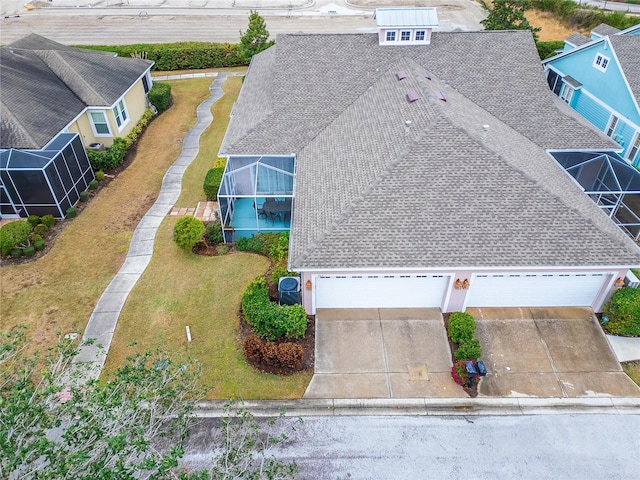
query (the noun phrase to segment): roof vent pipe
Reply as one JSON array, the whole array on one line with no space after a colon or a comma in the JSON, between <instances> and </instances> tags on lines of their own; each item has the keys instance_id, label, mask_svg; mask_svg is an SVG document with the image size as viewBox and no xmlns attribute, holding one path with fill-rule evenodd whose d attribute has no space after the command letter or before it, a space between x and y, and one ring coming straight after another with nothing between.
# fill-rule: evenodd
<instances>
[{"instance_id":1,"label":"roof vent pipe","mask_svg":"<svg viewBox=\"0 0 640 480\"><path fill-rule=\"evenodd\" d=\"M482 143L485 143L488 133L490 126L486 124L482 126L483 130L483 131L481 135L481 139Z\"/></svg>"},{"instance_id":2,"label":"roof vent pipe","mask_svg":"<svg viewBox=\"0 0 640 480\"><path fill-rule=\"evenodd\" d=\"M407 136L410 134L411 126L411 121L409 120L408 119L405 123L405 136Z\"/></svg>"}]
</instances>

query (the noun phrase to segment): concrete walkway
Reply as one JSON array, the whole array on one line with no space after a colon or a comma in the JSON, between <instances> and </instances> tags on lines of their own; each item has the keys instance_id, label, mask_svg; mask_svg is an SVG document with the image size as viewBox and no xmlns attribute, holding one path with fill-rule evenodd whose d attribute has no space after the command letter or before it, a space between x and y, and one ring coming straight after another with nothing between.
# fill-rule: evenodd
<instances>
[{"instance_id":1,"label":"concrete walkway","mask_svg":"<svg viewBox=\"0 0 640 480\"><path fill-rule=\"evenodd\" d=\"M166 172L158 198L142 219L133 234L125 261L99 300L89 320L84 333L78 355L74 359L74 363L83 363L89 367L77 380L81 382L98 378L104 365L120 313L129 294L145 270L152 257L155 237L159 226L171 210L180 195L182 178L185 171L198 154L200 136L213 120L211 106L224 95L222 87L227 78L227 74L218 74L210 87L210 96L197 107L197 122L187 133L183 140L181 154ZM86 344L89 339L96 339L91 344Z\"/></svg>"},{"instance_id":2,"label":"concrete walkway","mask_svg":"<svg viewBox=\"0 0 640 480\"><path fill-rule=\"evenodd\" d=\"M619 362L635 361L640 360L640 337L625 337L610 335L605 335Z\"/></svg>"}]
</instances>

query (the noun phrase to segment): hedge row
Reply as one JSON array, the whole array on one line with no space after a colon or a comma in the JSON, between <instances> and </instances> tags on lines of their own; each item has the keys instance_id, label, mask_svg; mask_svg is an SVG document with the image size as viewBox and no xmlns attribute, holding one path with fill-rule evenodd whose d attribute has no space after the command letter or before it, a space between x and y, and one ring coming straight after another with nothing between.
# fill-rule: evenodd
<instances>
[{"instance_id":1,"label":"hedge row","mask_svg":"<svg viewBox=\"0 0 640 480\"><path fill-rule=\"evenodd\" d=\"M284 338L295 339L304 337L307 327L307 317L304 308L300 305L292 305L280 306L270 300L265 277L259 277L249 284L242 297L242 310L246 321L254 330L259 337L269 340Z\"/></svg>"},{"instance_id":2,"label":"hedge row","mask_svg":"<svg viewBox=\"0 0 640 480\"><path fill-rule=\"evenodd\" d=\"M90 46L78 46L80 48L118 53L121 57L143 57L155 62L153 69L163 71L198 69L243 66L248 64L240 44L201 42L178 42L174 43L118 45Z\"/></svg>"},{"instance_id":3,"label":"hedge row","mask_svg":"<svg viewBox=\"0 0 640 480\"><path fill-rule=\"evenodd\" d=\"M448 334L451 340L458 345L454 353L454 357L458 360L469 360L476 361L482 356L482 351L479 340L474 337L476 328L475 320L471 315L461 312L455 312L450 314L448 325Z\"/></svg>"},{"instance_id":4,"label":"hedge row","mask_svg":"<svg viewBox=\"0 0 640 480\"><path fill-rule=\"evenodd\" d=\"M224 167L217 167L209 170L206 175L204 180L203 189L207 199L211 200L215 200L222 180L224 171Z\"/></svg>"},{"instance_id":5,"label":"hedge row","mask_svg":"<svg viewBox=\"0 0 640 480\"><path fill-rule=\"evenodd\" d=\"M94 171L106 171L114 169L124 161L127 151L135 142L154 115L153 110L147 109L137 123L125 138L119 137L114 138L113 144L102 151L88 150L88 157Z\"/></svg>"},{"instance_id":6,"label":"hedge row","mask_svg":"<svg viewBox=\"0 0 640 480\"><path fill-rule=\"evenodd\" d=\"M154 82L153 86L148 93L148 100L157 110L159 114L168 108L171 102L171 85L167 83L159 82Z\"/></svg>"},{"instance_id":7,"label":"hedge row","mask_svg":"<svg viewBox=\"0 0 640 480\"><path fill-rule=\"evenodd\" d=\"M262 364L277 367L282 367L295 369L301 365L304 357L304 349L300 345L290 342L279 343L279 344L269 341L265 341L253 334L246 338L243 345L245 356L251 361Z\"/></svg>"},{"instance_id":8,"label":"hedge row","mask_svg":"<svg viewBox=\"0 0 640 480\"><path fill-rule=\"evenodd\" d=\"M612 334L626 336L640 336L640 288L634 288L624 287L614 293L610 301L606 304L604 313L608 316L609 320L603 324L605 330Z\"/></svg>"},{"instance_id":9,"label":"hedge row","mask_svg":"<svg viewBox=\"0 0 640 480\"><path fill-rule=\"evenodd\" d=\"M636 16L632 16L628 15L624 12L607 12L601 9L585 7L572 0L532 0L532 5L535 9L552 13L571 28L578 30L590 30L602 23L605 23L621 30L626 29L640 23L640 18Z\"/></svg>"}]
</instances>

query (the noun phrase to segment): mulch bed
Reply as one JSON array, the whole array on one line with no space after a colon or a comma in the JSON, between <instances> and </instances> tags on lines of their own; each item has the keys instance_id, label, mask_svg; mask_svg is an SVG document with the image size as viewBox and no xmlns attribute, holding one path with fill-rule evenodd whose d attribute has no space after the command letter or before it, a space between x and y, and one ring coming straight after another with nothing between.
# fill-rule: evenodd
<instances>
[{"instance_id":1,"label":"mulch bed","mask_svg":"<svg viewBox=\"0 0 640 480\"><path fill-rule=\"evenodd\" d=\"M478 385L479 381L477 379L473 387L469 388L470 387L460 386L470 397L474 398L478 396ZM452 363L455 364L457 360L454 355L454 351L456 350L457 346L447 335L447 339L449 343L452 359ZM443 315L444 321L445 329L448 333L448 324L450 313L444 313Z\"/></svg>"}]
</instances>

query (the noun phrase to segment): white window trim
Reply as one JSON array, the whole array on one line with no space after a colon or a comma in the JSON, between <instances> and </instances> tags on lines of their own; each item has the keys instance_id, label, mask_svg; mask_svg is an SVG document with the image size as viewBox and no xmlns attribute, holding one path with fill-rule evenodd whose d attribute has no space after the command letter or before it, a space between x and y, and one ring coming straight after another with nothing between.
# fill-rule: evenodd
<instances>
[{"instance_id":1,"label":"white window trim","mask_svg":"<svg viewBox=\"0 0 640 480\"><path fill-rule=\"evenodd\" d=\"M385 33L385 42L397 42L398 40L398 31L396 30L386 30ZM392 33L394 37L393 39L389 39L388 34Z\"/></svg>"},{"instance_id":2,"label":"white window trim","mask_svg":"<svg viewBox=\"0 0 640 480\"><path fill-rule=\"evenodd\" d=\"M414 36L415 41L425 41L427 37L426 32L427 34L426 30L416 30L415 33L415 38ZM421 33L422 35L422 39L418 39L418 34Z\"/></svg>"},{"instance_id":3,"label":"white window trim","mask_svg":"<svg viewBox=\"0 0 640 480\"><path fill-rule=\"evenodd\" d=\"M570 104L575 90L572 86L567 84L568 83L563 83L563 86L560 93L560 97L565 103Z\"/></svg>"},{"instance_id":4,"label":"white window trim","mask_svg":"<svg viewBox=\"0 0 640 480\"><path fill-rule=\"evenodd\" d=\"M605 130L605 134L611 138L613 139L615 135L615 131L618 125L619 119L617 116L612 114L607 124L607 126Z\"/></svg>"},{"instance_id":5,"label":"white window trim","mask_svg":"<svg viewBox=\"0 0 640 480\"><path fill-rule=\"evenodd\" d=\"M109 123L107 112L106 110L88 110L87 112L93 132L95 137L111 137L113 136L111 132L111 127ZM98 133L91 113L100 113L104 116L106 125L107 125L108 133L104 134L105 133Z\"/></svg>"},{"instance_id":6,"label":"white window trim","mask_svg":"<svg viewBox=\"0 0 640 480\"><path fill-rule=\"evenodd\" d=\"M633 137L628 149L626 157L625 157L628 161L633 163L635 159L640 153L640 131L635 131L635 137ZM636 149L634 155L631 155L631 152Z\"/></svg>"},{"instance_id":7,"label":"white window trim","mask_svg":"<svg viewBox=\"0 0 640 480\"><path fill-rule=\"evenodd\" d=\"M114 119L119 132L128 124L130 120L130 116L128 111L123 96L112 106L111 110L114 116ZM120 125L118 125L118 119L122 114L123 111L126 117L126 118L122 120ZM120 104L122 104L122 109L120 108Z\"/></svg>"},{"instance_id":8,"label":"white window trim","mask_svg":"<svg viewBox=\"0 0 640 480\"><path fill-rule=\"evenodd\" d=\"M400 36L399 41L402 42L410 42L412 39L412 31L410 30L401 30L400 32ZM402 38L403 34L408 34L408 38L406 39L404 39Z\"/></svg>"},{"instance_id":9,"label":"white window trim","mask_svg":"<svg viewBox=\"0 0 640 480\"><path fill-rule=\"evenodd\" d=\"M610 58L605 56L600 53L597 53L595 58L593 62L593 67L603 72L607 72L606 71L610 62ZM604 67L602 65L606 60L606 63Z\"/></svg>"}]
</instances>

